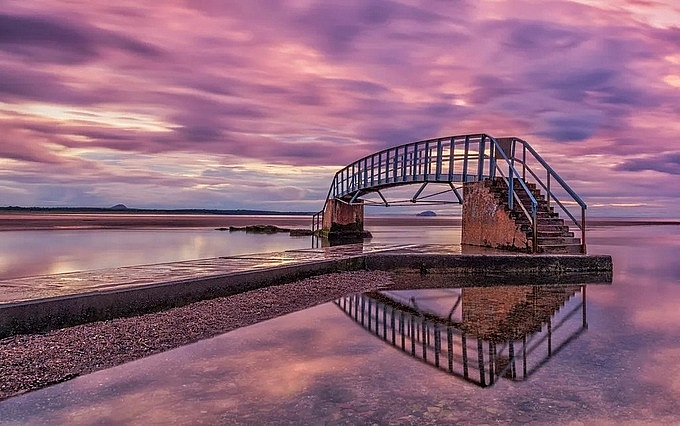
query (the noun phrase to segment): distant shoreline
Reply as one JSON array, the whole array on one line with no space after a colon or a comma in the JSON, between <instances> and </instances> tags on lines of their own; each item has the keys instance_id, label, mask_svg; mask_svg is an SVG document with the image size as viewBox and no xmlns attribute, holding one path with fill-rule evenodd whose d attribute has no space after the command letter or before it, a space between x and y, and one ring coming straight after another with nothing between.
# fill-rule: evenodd
<instances>
[{"instance_id":1,"label":"distant shoreline","mask_svg":"<svg viewBox=\"0 0 680 426\"><path fill-rule=\"evenodd\" d=\"M238 214L230 211L192 210L150 210L132 209L126 210L92 209L33 209L9 210L0 208L0 231L59 230L135 229L221 228L242 227L252 225L272 225L280 227L301 228L311 228L312 213L298 212L267 212L252 210L237 210ZM408 226L462 226L462 218L455 216L424 217L414 215L367 215L365 219L365 228L369 231L371 226L389 226L393 227ZM588 228L608 226L641 226L680 225L680 219L628 218L592 218L587 221ZM572 224L572 230L577 228Z\"/></svg>"},{"instance_id":2,"label":"distant shoreline","mask_svg":"<svg viewBox=\"0 0 680 426\"><path fill-rule=\"evenodd\" d=\"M0 212L0 231L77 230L122 229L167 229L190 228L216 228L265 224L283 227L311 227L311 215L274 215L238 214L234 215L201 213L182 214L176 213L172 214L153 212L140 212L132 213L124 211L108 212L58 212L52 211L46 212L28 211L18 212Z\"/></svg>"},{"instance_id":3,"label":"distant shoreline","mask_svg":"<svg viewBox=\"0 0 680 426\"><path fill-rule=\"evenodd\" d=\"M220 209L157 209L123 208L71 207L21 207L10 206L6 207L0 207L0 214L7 213L90 213L123 214L174 214L185 215L189 214L216 215L260 215L311 216L316 212L308 212L290 211L286 212L263 210L241 209L230 209L226 210Z\"/></svg>"}]
</instances>

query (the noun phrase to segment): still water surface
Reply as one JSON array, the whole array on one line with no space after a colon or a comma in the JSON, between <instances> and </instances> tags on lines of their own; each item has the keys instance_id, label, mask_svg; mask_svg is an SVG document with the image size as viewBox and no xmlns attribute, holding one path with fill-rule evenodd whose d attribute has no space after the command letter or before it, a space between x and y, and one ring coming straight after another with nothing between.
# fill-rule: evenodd
<instances>
[{"instance_id":1,"label":"still water surface","mask_svg":"<svg viewBox=\"0 0 680 426\"><path fill-rule=\"evenodd\" d=\"M149 264L288 250L312 247L312 237L292 237L285 233L266 235L215 230L215 227L137 228L142 223L167 220L167 216L156 217L128 215L124 218L130 225L119 229L33 229L0 231L0 280L21 277L145 264ZM369 217L367 226L373 234L373 241L381 243L401 243L406 242L455 244L460 242L460 227L452 224L454 220L445 218L429 218L396 217L377 220L371 226ZM280 227L309 229L311 218L295 216L219 216L220 221L215 222L215 217L203 218L227 227L231 225L240 226L247 224L275 224ZM390 223L396 221L411 225L394 227ZM194 220L200 223L202 217Z\"/></svg>"},{"instance_id":2,"label":"still water surface","mask_svg":"<svg viewBox=\"0 0 680 426\"><path fill-rule=\"evenodd\" d=\"M494 423L575 424L680 424L680 275L680 226L605 226L590 230L589 253L613 255L614 275L612 284L587 284L556 288L531 286L492 288L458 288L453 281L449 289L350 295L338 301L247 327L210 339L0 402L6 420L27 423L163 423L169 420L182 424L208 423L239 424L465 424ZM454 354L455 374L449 374L446 347L441 353L440 368L435 367L432 346L447 347L447 335L425 347L411 347L409 337L402 346L399 332L392 341L390 316L396 303L405 308L419 306L420 316L435 315L447 318L468 333L468 378L464 377L462 349ZM516 358L513 378L507 341L534 335L537 347L525 373L521 358ZM387 296L392 298L386 321L381 314L362 320L355 307L372 298L375 307ZM496 344L498 376L481 384L474 370L494 371L489 365L490 340ZM454 345L463 347L461 334L454 335ZM512 326L503 326L502 319L515 318ZM481 362L475 351L480 348L485 354ZM423 360L422 350L428 350L428 361Z\"/></svg>"}]
</instances>

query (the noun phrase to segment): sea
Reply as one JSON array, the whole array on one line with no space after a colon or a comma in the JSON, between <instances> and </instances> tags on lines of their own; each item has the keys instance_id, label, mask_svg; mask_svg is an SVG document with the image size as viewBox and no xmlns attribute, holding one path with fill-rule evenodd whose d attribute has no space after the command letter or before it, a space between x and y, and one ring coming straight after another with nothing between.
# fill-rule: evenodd
<instances>
[{"instance_id":1,"label":"sea","mask_svg":"<svg viewBox=\"0 0 680 426\"><path fill-rule=\"evenodd\" d=\"M588 223L588 254L611 254L613 261L612 283L575 283L573 288L527 284L521 288L493 288L493 276L485 289L459 289L453 281L450 289L439 289L437 293L391 295L402 303L445 305L451 321L466 321L473 314L493 321L496 307L517 296L534 304L515 304L522 312L542 313L541 295L552 301L566 290L569 295L545 323L528 332L536 337L528 346L539 360L527 368L505 356L509 347L493 346L495 381L482 383L447 373L446 358L439 359L440 367L433 367L433 355L424 361L423 350L391 340L377 312L367 327L356 311L358 300L377 306L382 297L355 295L189 345L0 402L9 424L75 423L158 423L170 419L179 423L250 424L680 424L680 219L594 219ZM210 226L100 229L84 228L6 230L0 233L0 275L9 277L311 247L311 237L291 237L287 234L261 235L216 230L218 224L210 222ZM459 243L461 222L455 218L381 217L365 221L375 243ZM309 228L308 217L277 218L278 224ZM427 349L446 344L446 334L431 341ZM470 353L487 349L487 342L469 348ZM469 301L487 300L477 307ZM480 356L479 367L490 361ZM229 226L228 217L220 225Z\"/></svg>"},{"instance_id":2,"label":"sea","mask_svg":"<svg viewBox=\"0 0 680 426\"><path fill-rule=\"evenodd\" d=\"M247 225L269 224L292 229L310 229L312 219L306 216L258 215L179 215L157 214L13 214L0 216L0 280L23 277L147 264L152 264L308 248L318 243L313 236L291 237L288 232L269 234L256 234L243 231L229 231L228 227L243 227ZM405 242L426 244L430 243L457 244L460 240L460 217L420 217L395 215L370 217L366 218L366 227L374 236L366 242L401 244Z\"/></svg>"}]
</instances>

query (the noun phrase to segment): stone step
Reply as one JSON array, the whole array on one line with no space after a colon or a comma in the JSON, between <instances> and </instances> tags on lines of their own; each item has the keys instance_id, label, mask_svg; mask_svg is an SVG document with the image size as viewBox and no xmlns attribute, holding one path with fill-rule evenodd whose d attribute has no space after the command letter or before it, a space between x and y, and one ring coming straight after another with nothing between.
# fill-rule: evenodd
<instances>
[{"instance_id":1,"label":"stone step","mask_svg":"<svg viewBox=\"0 0 680 426\"><path fill-rule=\"evenodd\" d=\"M537 229L542 230L562 230L569 231L568 226L564 224L564 220L560 218L537 218ZM525 225L531 227L531 223L528 218L522 215L514 219L516 224L521 225ZM558 227L560 228L553 228Z\"/></svg>"},{"instance_id":2,"label":"stone step","mask_svg":"<svg viewBox=\"0 0 680 426\"><path fill-rule=\"evenodd\" d=\"M569 245L576 244L580 245L580 239L572 237L564 237L560 236L556 237L543 237L539 235L537 238L537 242L539 247L547 245Z\"/></svg>"},{"instance_id":3,"label":"stone step","mask_svg":"<svg viewBox=\"0 0 680 426\"><path fill-rule=\"evenodd\" d=\"M523 188L519 187L520 188L514 188L516 193L518 197L522 198L526 198L527 200L531 199L527 193ZM531 190L531 194L538 200L539 199L545 199L544 195L538 190ZM504 188L505 192L507 193L507 188Z\"/></svg>"},{"instance_id":4,"label":"stone step","mask_svg":"<svg viewBox=\"0 0 680 426\"><path fill-rule=\"evenodd\" d=\"M543 200L537 199L537 210L548 210L551 206L547 203L548 202ZM521 204L528 210L531 211L532 202L528 199L524 200L521 200Z\"/></svg>"},{"instance_id":5,"label":"stone step","mask_svg":"<svg viewBox=\"0 0 680 426\"><path fill-rule=\"evenodd\" d=\"M527 183L526 185L530 192L531 196L525 191L519 180L515 179L514 186L517 197L514 202L519 201L521 205L515 205L509 215L530 240L534 237L530 218L527 217L522 208L531 213L532 208L532 195L537 202L536 210L537 252L542 253L581 253L582 248L580 239L576 238L564 221L546 199L535 183ZM508 186L501 178L497 178L488 182L488 186L500 205L507 203L508 191Z\"/></svg>"},{"instance_id":6,"label":"stone step","mask_svg":"<svg viewBox=\"0 0 680 426\"><path fill-rule=\"evenodd\" d=\"M539 243L538 250L539 253L555 253L574 254L578 254L582 252L581 244L556 244L540 245Z\"/></svg>"},{"instance_id":7,"label":"stone step","mask_svg":"<svg viewBox=\"0 0 680 426\"><path fill-rule=\"evenodd\" d=\"M559 214L555 212L540 210L539 209L536 213L537 218L539 221L543 218L547 218L550 219L555 218L559 218Z\"/></svg>"},{"instance_id":8,"label":"stone step","mask_svg":"<svg viewBox=\"0 0 680 426\"><path fill-rule=\"evenodd\" d=\"M542 232L569 232L569 227L565 225L553 225L543 224L539 223L538 225L537 223L537 230L539 233Z\"/></svg>"},{"instance_id":9,"label":"stone step","mask_svg":"<svg viewBox=\"0 0 680 426\"><path fill-rule=\"evenodd\" d=\"M538 223L540 223L545 219L559 219L559 215L558 213L542 211L537 211L536 216ZM518 223L522 222L524 223L528 223L530 222L525 213L521 211L514 210L510 212L510 217L514 219Z\"/></svg>"},{"instance_id":10,"label":"stone step","mask_svg":"<svg viewBox=\"0 0 680 426\"><path fill-rule=\"evenodd\" d=\"M518 188L514 188L517 197L523 200L530 201L531 199L524 189L520 187ZM501 187L495 186L490 188L493 193L502 195L507 198L508 188L506 187ZM531 192L532 194L537 201L545 201L545 196L537 190Z\"/></svg>"},{"instance_id":11,"label":"stone step","mask_svg":"<svg viewBox=\"0 0 680 426\"><path fill-rule=\"evenodd\" d=\"M508 189L508 185L504 181L496 182L492 183L488 186L495 192L505 192L507 195ZM537 189L535 183L525 183L530 192L535 196L542 196L539 189ZM517 181L516 181L512 188L519 194L526 194L524 187Z\"/></svg>"},{"instance_id":12,"label":"stone step","mask_svg":"<svg viewBox=\"0 0 680 426\"><path fill-rule=\"evenodd\" d=\"M573 232L561 230L562 231L542 231L540 230L536 233L538 234L538 238L544 238L567 237L574 237L574 233ZM529 237L531 237L531 230L528 234Z\"/></svg>"},{"instance_id":13,"label":"stone step","mask_svg":"<svg viewBox=\"0 0 680 426\"><path fill-rule=\"evenodd\" d=\"M535 183L527 182L525 180L525 185L530 189L534 190L536 189L536 185ZM521 186L521 180L518 178L514 178L513 181L514 181L513 185L518 186L518 185ZM500 182L507 187L507 186L504 180L496 180Z\"/></svg>"},{"instance_id":14,"label":"stone step","mask_svg":"<svg viewBox=\"0 0 680 426\"><path fill-rule=\"evenodd\" d=\"M556 225L541 225L540 223L536 225L536 229L539 235L542 233L559 233L559 235L563 235L563 233L565 237L573 236L573 232L569 236L569 227L565 225L564 226ZM531 235L531 224L527 222L523 223L519 223L515 222L519 225L521 230L527 233L527 235Z\"/></svg>"},{"instance_id":15,"label":"stone step","mask_svg":"<svg viewBox=\"0 0 680 426\"><path fill-rule=\"evenodd\" d=\"M547 209L551 207L545 200L537 199L537 207L539 210L543 209ZM528 210L532 209L531 208L532 203L530 199L526 198L527 199L521 199L520 197L521 203ZM516 199L515 202L517 202Z\"/></svg>"},{"instance_id":16,"label":"stone step","mask_svg":"<svg viewBox=\"0 0 680 426\"><path fill-rule=\"evenodd\" d=\"M564 220L560 218L541 218L536 221L538 221L538 225L558 225L563 226L564 224Z\"/></svg>"}]
</instances>

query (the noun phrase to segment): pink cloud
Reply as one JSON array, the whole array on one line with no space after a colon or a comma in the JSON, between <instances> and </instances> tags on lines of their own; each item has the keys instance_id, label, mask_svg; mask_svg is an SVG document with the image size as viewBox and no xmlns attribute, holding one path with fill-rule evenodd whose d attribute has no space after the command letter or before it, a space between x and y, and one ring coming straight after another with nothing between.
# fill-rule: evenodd
<instances>
[{"instance_id":1,"label":"pink cloud","mask_svg":"<svg viewBox=\"0 0 680 426\"><path fill-rule=\"evenodd\" d=\"M443 135L485 131L498 137L514 133L550 153L576 157L601 154L612 157L611 164L589 178L604 182L612 194L624 196L628 191L619 178L651 169L674 179L674 161L653 154L672 151L678 129L672 125L680 113L680 89L663 82L668 75L680 75L676 58L680 29L652 27L630 13L565 2L518 2L512 5L480 2L342 2L282 2L230 2L166 3L152 8L130 0L112 6L53 2L38 9L28 3L7 3L0 6L0 98L0 123L6 135L21 135L0 147L0 156L22 162L74 164L80 150L106 149L126 155L132 153L155 154L161 164L165 155L196 153L232 161L239 157L248 162L287 164L296 167L343 165L379 149L401 143ZM78 120L26 113L26 104L55 107L58 111L111 112L139 121L137 125L106 122L107 117ZM572 163L561 166L570 177L590 168ZM77 176L83 172L74 168L64 172ZM302 188L310 183L301 181L294 186Z\"/></svg>"}]
</instances>

